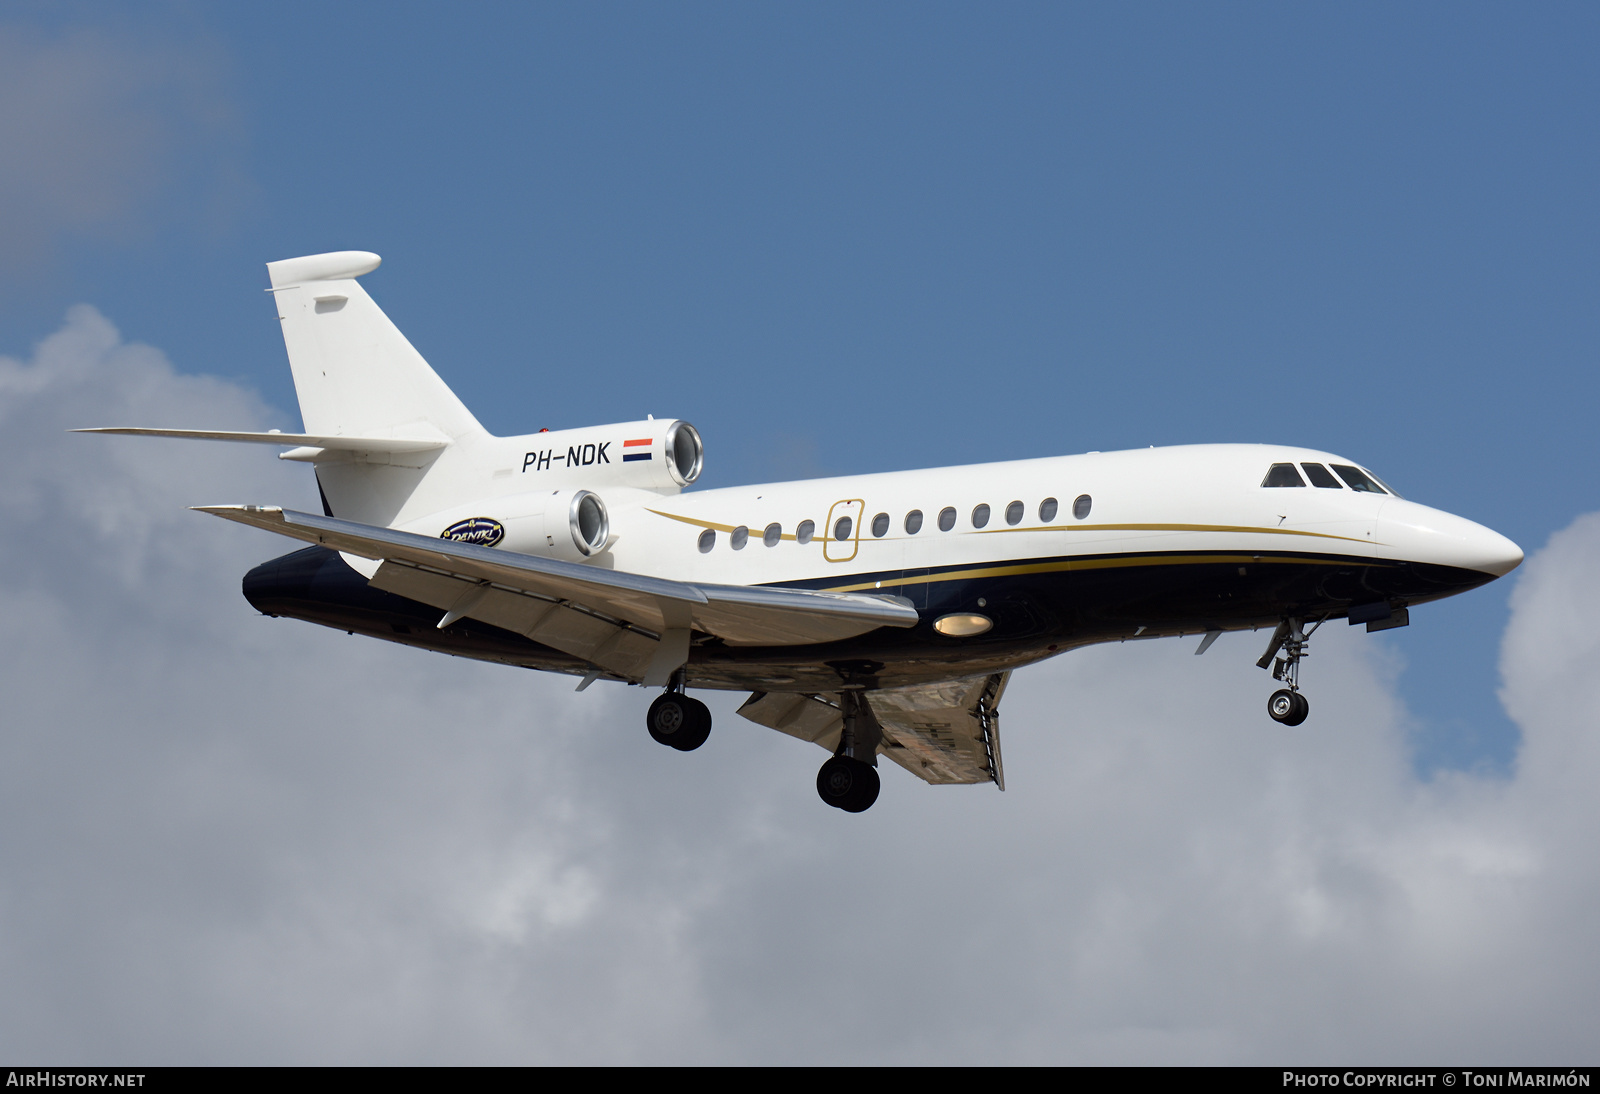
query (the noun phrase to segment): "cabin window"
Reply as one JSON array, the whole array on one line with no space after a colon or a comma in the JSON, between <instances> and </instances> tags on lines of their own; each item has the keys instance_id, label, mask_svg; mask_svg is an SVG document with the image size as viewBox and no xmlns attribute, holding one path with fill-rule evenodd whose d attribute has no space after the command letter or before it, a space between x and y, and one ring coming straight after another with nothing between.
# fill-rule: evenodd
<instances>
[{"instance_id":1,"label":"cabin window","mask_svg":"<svg viewBox=\"0 0 1600 1094\"><path fill-rule=\"evenodd\" d=\"M913 510L907 513L904 522L904 529L908 535L915 535L920 531L923 521L923 513L919 510Z\"/></svg>"},{"instance_id":2,"label":"cabin window","mask_svg":"<svg viewBox=\"0 0 1600 1094\"><path fill-rule=\"evenodd\" d=\"M1271 465L1266 476L1261 484L1263 488L1274 487L1304 487L1305 483L1292 463L1277 463Z\"/></svg>"},{"instance_id":3,"label":"cabin window","mask_svg":"<svg viewBox=\"0 0 1600 1094\"><path fill-rule=\"evenodd\" d=\"M748 527L744 526L738 526L731 531L730 536L730 547L735 550L742 550L747 544L749 532Z\"/></svg>"},{"instance_id":4,"label":"cabin window","mask_svg":"<svg viewBox=\"0 0 1600 1094\"><path fill-rule=\"evenodd\" d=\"M813 539L815 531L815 523L810 520L804 520L797 526L796 535L796 539L799 544L807 544Z\"/></svg>"},{"instance_id":5,"label":"cabin window","mask_svg":"<svg viewBox=\"0 0 1600 1094\"><path fill-rule=\"evenodd\" d=\"M1352 490L1359 492L1388 493L1360 469L1353 466L1334 464L1333 468Z\"/></svg>"},{"instance_id":6,"label":"cabin window","mask_svg":"<svg viewBox=\"0 0 1600 1094\"><path fill-rule=\"evenodd\" d=\"M952 507L946 507L939 513L938 524L939 530L948 532L954 527L957 517L956 510Z\"/></svg>"},{"instance_id":7,"label":"cabin window","mask_svg":"<svg viewBox=\"0 0 1600 1094\"><path fill-rule=\"evenodd\" d=\"M1341 489L1340 483L1324 466L1319 463L1306 462L1301 465L1313 486L1321 488Z\"/></svg>"},{"instance_id":8,"label":"cabin window","mask_svg":"<svg viewBox=\"0 0 1600 1094\"><path fill-rule=\"evenodd\" d=\"M1053 497L1045 499L1039 506L1039 518L1041 522L1048 523L1052 521L1056 518L1058 511L1058 501Z\"/></svg>"},{"instance_id":9,"label":"cabin window","mask_svg":"<svg viewBox=\"0 0 1600 1094\"><path fill-rule=\"evenodd\" d=\"M889 529L890 523L890 516L885 512L876 515L873 519L871 528L874 538L881 538L886 534Z\"/></svg>"},{"instance_id":10,"label":"cabin window","mask_svg":"<svg viewBox=\"0 0 1600 1094\"><path fill-rule=\"evenodd\" d=\"M714 530L708 528L701 533L698 539L698 548L701 553L708 553L714 548L716 540L716 534Z\"/></svg>"},{"instance_id":11,"label":"cabin window","mask_svg":"<svg viewBox=\"0 0 1600 1094\"><path fill-rule=\"evenodd\" d=\"M851 517L846 516L839 518L835 525L833 534L836 541L843 542L849 540L853 526L853 521Z\"/></svg>"},{"instance_id":12,"label":"cabin window","mask_svg":"<svg viewBox=\"0 0 1600 1094\"><path fill-rule=\"evenodd\" d=\"M981 529L985 527L989 521L990 517L990 507L986 504L980 504L973 509L971 519L973 527Z\"/></svg>"},{"instance_id":13,"label":"cabin window","mask_svg":"<svg viewBox=\"0 0 1600 1094\"><path fill-rule=\"evenodd\" d=\"M774 547L781 541L782 533L782 528L781 524L775 522L768 525L764 531L763 536L763 542L766 547Z\"/></svg>"},{"instance_id":14,"label":"cabin window","mask_svg":"<svg viewBox=\"0 0 1600 1094\"><path fill-rule=\"evenodd\" d=\"M1092 499L1090 495L1085 494L1077 497L1074 502L1073 507L1073 514L1076 519L1082 520L1087 518L1091 510L1092 504Z\"/></svg>"},{"instance_id":15,"label":"cabin window","mask_svg":"<svg viewBox=\"0 0 1600 1094\"><path fill-rule=\"evenodd\" d=\"M1024 515L1025 509L1024 503L1017 499L1008 505L1005 514L1005 518L1008 525L1016 525L1020 523Z\"/></svg>"}]
</instances>

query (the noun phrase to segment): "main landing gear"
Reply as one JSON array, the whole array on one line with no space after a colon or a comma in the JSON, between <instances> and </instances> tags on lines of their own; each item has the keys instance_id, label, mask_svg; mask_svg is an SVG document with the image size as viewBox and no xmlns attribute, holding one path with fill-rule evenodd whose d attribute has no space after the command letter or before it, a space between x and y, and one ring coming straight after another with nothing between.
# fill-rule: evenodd
<instances>
[{"instance_id":1,"label":"main landing gear","mask_svg":"<svg viewBox=\"0 0 1600 1094\"><path fill-rule=\"evenodd\" d=\"M816 779L817 792L826 804L850 813L860 813L871 807L879 796L880 782L875 763L877 750L883 739L883 732L860 690L847 690L840 695L843 718L839 745L834 755L821 766ZM699 748L708 738L713 720L706 705L684 694L682 673L675 674L666 691L651 703L646 720L649 733L655 741L685 752Z\"/></svg>"},{"instance_id":2,"label":"main landing gear","mask_svg":"<svg viewBox=\"0 0 1600 1094\"><path fill-rule=\"evenodd\" d=\"M651 704L646 719L648 732L655 741L685 752L697 749L707 741L712 724L712 716L705 704L683 693L681 674L675 677L668 690Z\"/></svg>"},{"instance_id":3,"label":"main landing gear","mask_svg":"<svg viewBox=\"0 0 1600 1094\"><path fill-rule=\"evenodd\" d=\"M879 795L880 784L875 765L877 747L882 739L882 731L867 704L864 694L858 690L849 690L840 694L844 715L840 741L836 754L823 764L817 775L817 791L826 804L847 812L860 813L871 807Z\"/></svg>"},{"instance_id":4,"label":"main landing gear","mask_svg":"<svg viewBox=\"0 0 1600 1094\"><path fill-rule=\"evenodd\" d=\"M858 813L865 811L876 801L880 788L879 778L875 768L851 757L839 755L831 758L823 764L817 775L817 788L819 795L825 803L847 812Z\"/></svg>"},{"instance_id":5,"label":"main landing gear","mask_svg":"<svg viewBox=\"0 0 1600 1094\"><path fill-rule=\"evenodd\" d=\"M1267 706L1270 717L1283 725L1296 726L1305 721L1309 713L1309 701L1299 692L1298 675L1300 662L1307 654L1307 646L1311 635L1326 620L1319 620L1308 629L1303 628L1301 619L1287 616L1276 629L1266 651L1256 664L1263 669L1271 667L1273 678L1287 685L1270 696Z\"/></svg>"}]
</instances>

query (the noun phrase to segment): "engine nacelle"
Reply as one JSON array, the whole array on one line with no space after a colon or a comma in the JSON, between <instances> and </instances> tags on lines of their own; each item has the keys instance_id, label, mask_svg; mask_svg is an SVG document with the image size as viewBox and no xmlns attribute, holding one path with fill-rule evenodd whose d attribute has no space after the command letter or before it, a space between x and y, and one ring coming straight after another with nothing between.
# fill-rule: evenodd
<instances>
[{"instance_id":1,"label":"engine nacelle","mask_svg":"<svg viewBox=\"0 0 1600 1094\"><path fill-rule=\"evenodd\" d=\"M409 514L392 526L405 531L570 561L583 561L605 550L611 539L609 515L601 494L614 492L634 505L644 490L657 495L676 493L700 477L704 456L701 438L693 426L681 420L645 420L493 439L489 445L470 450L463 456L477 467L428 485L408 502L408 510L428 512L422 517ZM459 504L460 497L476 495L477 500Z\"/></svg>"},{"instance_id":2,"label":"engine nacelle","mask_svg":"<svg viewBox=\"0 0 1600 1094\"><path fill-rule=\"evenodd\" d=\"M401 530L522 553L579 562L604 550L611 538L609 514L599 495L589 490L557 490L508 495L408 522Z\"/></svg>"},{"instance_id":3,"label":"engine nacelle","mask_svg":"<svg viewBox=\"0 0 1600 1094\"><path fill-rule=\"evenodd\" d=\"M682 420L649 420L638 422L576 428L509 438L500 443L517 445L521 450L515 474L518 492L548 484L550 488L571 486L599 489L617 485L673 494L697 480L702 470L704 454L701 438L693 426Z\"/></svg>"}]
</instances>

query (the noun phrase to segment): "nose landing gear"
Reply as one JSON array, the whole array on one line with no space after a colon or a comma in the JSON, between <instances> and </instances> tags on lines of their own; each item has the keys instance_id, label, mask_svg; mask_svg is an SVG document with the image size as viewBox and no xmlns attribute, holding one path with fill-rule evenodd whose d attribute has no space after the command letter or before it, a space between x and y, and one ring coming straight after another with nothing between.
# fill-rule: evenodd
<instances>
[{"instance_id":1,"label":"nose landing gear","mask_svg":"<svg viewBox=\"0 0 1600 1094\"><path fill-rule=\"evenodd\" d=\"M1310 636L1326 620L1319 620L1308 629L1302 628L1302 621L1295 617L1286 617L1276 629L1266 651L1256 664L1263 669L1271 667L1273 678L1287 685L1270 696L1267 704L1269 716L1281 724L1296 726L1304 722L1309 714L1309 701L1299 692L1298 675L1300 662L1306 655Z\"/></svg>"},{"instance_id":2,"label":"nose landing gear","mask_svg":"<svg viewBox=\"0 0 1600 1094\"><path fill-rule=\"evenodd\" d=\"M712 717L705 704L684 694L682 690L682 676L678 675L665 693L652 703L647 713L646 722L649 733L655 741L685 752L696 749L707 741L712 724Z\"/></svg>"}]
</instances>

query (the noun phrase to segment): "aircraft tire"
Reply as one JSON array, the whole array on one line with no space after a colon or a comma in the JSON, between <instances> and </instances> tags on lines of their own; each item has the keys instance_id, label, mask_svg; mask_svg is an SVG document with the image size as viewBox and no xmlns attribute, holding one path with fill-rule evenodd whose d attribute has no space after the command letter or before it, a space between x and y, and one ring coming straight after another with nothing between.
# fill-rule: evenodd
<instances>
[{"instance_id":1,"label":"aircraft tire","mask_svg":"<svg viewBox=\"0 0 1600 1094\"><path fill-rule=\"evenodd\" d=\"M712 720L708 709L703 703L680 693L667 693L658 697L651 705L647 713L647 728L652 738L659 743L670 746L680 751L691 751L701 746L709 736Z\"/></svg>"},{"instance_id":2,"label":"aircraft tire","mask_svg":"<svg viewBox=\"0 0 1600 1094\"><path fill-rule=\"evenodd\" d=\"M871 765L848 757L836 756L824 763L818 773L817 786L819 795L826 804L847 812L858 813L865 811L876 801L881 787L877 772Z\"/></svg>"},{"instance_id":3,"label":"aircraft tire","mask_svg":"<svg viewBox=\"0 0 1600 1094\"><path fill-rule=\"evenodd\" d=\"M1283 723L1292 726L1298 726L1306 720L1309 714L1309 702L1303 694L1297 692L1293 695L1296 702L1296 711Z\"/></svg>"},{"instance_id":4,"label":"aircraft tire","mask_svg":"<svg viewBox=\"0 0 1600 1094\"><path fill-rule=\"evenodd\" d=\"M1302 694L1286 689L1280 689L1269 697L1268 706L1269 716L1279 723L1290 726L1298 726L1305 721L1309 713L1309 702Z\"/></svg>"},{"instance_id":5,"label":"aircraft tire","mask_svg":"<svg viewBox=\"0 0 1600 1094\"><path fill-rule=\"evenodd\" d=\"M711 730L713 719L708 707L702 701L684 696L683 700L689 710L691 717L689 722L672 743L672 747L684 752L693 751L705 743Z\"/></svg>"},{"instance_id":6,"label":"aircraft tire","mask_svg":"<svg viewBox=\"0 0 1600 1094\"><path fill-rule=\"evenodd\" d=\"M1296 701L1296 693L1285 689L1280 689L1270 696L1267 704L1269 715L1272 719L1282 724L1291 724L1290 719L1299 712L1299 705Z\"/></svg>"}]
</instances>

